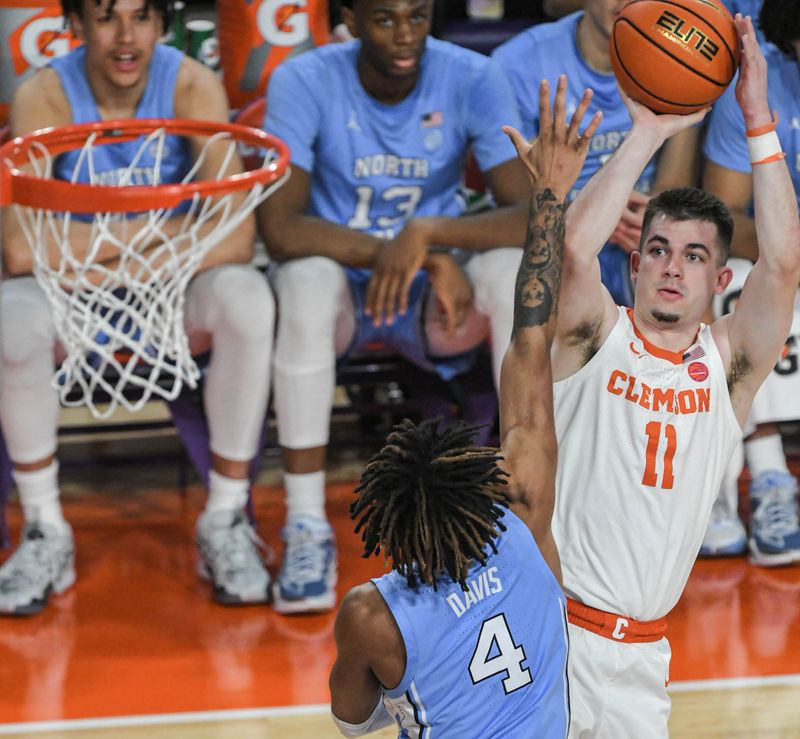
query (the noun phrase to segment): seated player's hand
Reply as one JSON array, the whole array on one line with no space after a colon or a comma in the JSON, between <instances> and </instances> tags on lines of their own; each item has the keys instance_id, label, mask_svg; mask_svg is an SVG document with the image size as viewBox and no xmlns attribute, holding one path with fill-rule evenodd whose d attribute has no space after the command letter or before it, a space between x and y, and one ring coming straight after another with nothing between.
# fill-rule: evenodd
<instances>
[{"instance_id":1,"label":"seated player's hand","mask_svg":"<svg viewBox=\"0 0 800 739\"><path fill-rule=\"evenodd\" d=\"M616 244L629 253L638 249L645 209L651 197L633 190L619 222L608 241Z\"/></svg>"},{"instance_id":2,"label":"seated player's hand","mask_svg":"<svg viewBox=\"0 0 800 739\"><path fill-rule=\"evenodd\" d=\"M432 287L436 298L438 310L442 317L448 335L452 336L453 332L463 324L472 306L474 297L472 285L457 262L448 254L436 254L430 256L427 268Z\"/></svg>"},{"instance_id":3,"label":"seated player's hand","mask_svg":"<svg viewBox=\"0 0 800 739\"><path fill-rule=\"evenodd\" d=\"M566 122L566 94L567 80L566 75L561 75L558 80L555 98L551 109L549 86L547 80L541 80L539 94L539 107L540 125L539 136L532 142L528 143L517 130L509 126L503 128L516 148L519 157L528 172L531 183L540 188L551 188L564 199L582 170L591 138L602 120L602 112L595 113L585 131L581 133L580 128L593 95L589 88L585 91L570 121Z\"/></svg>"},{"instance_id":4,"label":"seated player's hand","mask_svg":"<svg viewBox=\"0 0 800 739\"><path fill-rule=\"evenodd\" d=\"M392 325L397 314L404 314L407 310L409 289L415 275L421 268L428 252L428 244L426 232L421 220L411 220L401 232L391 241L387 241L376 259L366 295L365 312L367 316L371 317L374 325L378 326L383 324Z\"/></svg>"}]
</instances>

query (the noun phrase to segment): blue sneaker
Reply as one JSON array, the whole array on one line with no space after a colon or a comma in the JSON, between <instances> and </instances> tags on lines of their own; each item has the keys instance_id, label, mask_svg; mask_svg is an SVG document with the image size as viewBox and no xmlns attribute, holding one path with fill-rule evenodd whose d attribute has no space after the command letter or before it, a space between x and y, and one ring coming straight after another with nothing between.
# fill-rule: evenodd
<instances>
[{"instance_id":1,"label":"blue sneaker","mask_svg":"<svg viewBox=\"0 0 800 739\"><path fill-rule=\"evenodd\" d=\"M733 510L723 496L719 496L712 509L711 515L699 553L702 558L732 557L744 554L747 549L747 534L744 526L739 518L737 511Z\"/></svg>"},{"instance_id":2,"label":"blue sneaker","mask_svg":"<svg viewBox=\"0 0 800 739\"><path fill-rule=\"evenodd\" d=\"M797 504L798 483L795 477L787 473L775 471L768 471L759 475L750 485L751 514L751 531L749 541L750 559L753 564L764 566L778 566L800 561L800 529Z\"/></svg>"},{"instance_id":3,"label":"blue sneaker","mask_svg":"<svg viewBox=\"0 0 800 739\"><path fill-rule=\"evenodd\" d=\"M337 554L333 532L328 522L322 519L307 516L297 518L283 528L282 537L285 543L283 560L278 578L273 587L273 606L278 613L287 614L327 611L334 607L336 600L337 566Z\"/></svg>"}]
</instances>

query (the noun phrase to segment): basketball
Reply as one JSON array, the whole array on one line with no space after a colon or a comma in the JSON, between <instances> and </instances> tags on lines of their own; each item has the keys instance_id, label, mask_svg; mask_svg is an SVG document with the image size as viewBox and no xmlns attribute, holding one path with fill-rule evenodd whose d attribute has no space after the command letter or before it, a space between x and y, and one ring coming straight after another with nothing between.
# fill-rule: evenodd
<instances>
[{"instance_id":1,"label":"basketball","mask_svg":"<svg viewBox=\"0 0 800 739\"><path fill-rule=\"evenodd\" d=\"M610 41L610 53L613 70L622 89L632 98L657 113L688 114L708 106L722 94L731 81L738 67L739 41L733 18L721 0L635 0L623 8L613 25Z\"/></svg>"}]
</instances>

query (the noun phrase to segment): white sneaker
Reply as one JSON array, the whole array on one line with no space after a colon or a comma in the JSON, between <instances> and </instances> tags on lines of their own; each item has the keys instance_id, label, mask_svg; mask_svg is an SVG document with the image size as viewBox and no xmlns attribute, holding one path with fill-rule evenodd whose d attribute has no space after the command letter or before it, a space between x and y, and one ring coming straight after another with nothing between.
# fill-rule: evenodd
<instances>
[{"instance_id":1,"label":"white sneaker","mask_svg":"<svg viewBox=\"0 0 800 739\"><path fill-rule=\"evenodd\" d=\"M750 489L751 513L751 529L749 543L751 563L768 567L790 564L800 561L800 522L798 518L798 480L788 472L768 471L761 474L751 482Z\"/></svg>"},{"instance_id":2,"label":"white sneaker","mask_svg":"<svg viewBox=\"0 0 800 739\"><path fill-rule=\"evenodd\" d=\"M36 522L25 523L19 546L11 557L0 568L0 614L31 615L39 612L45 607L52 592L61 594L75 582L74 551L73 533L67 524L62 532L50 524Z\"/></svg>"},{"instance_id":3,"label":"white sneaker","mask_svg":"<svg viewBox=\"0 0 800 739\"><path fill-rule=\"evenodd\" d=\"M739 556L745 553L747 546L747 533L736 511L732 511L726 501L720 495L714 504L709 522L699 553L699 557L708 558Z\"/></svg>"},{"instance_id":4,"label":"white sneaker","mask_svg":"<svg viewBox=\"0 0 800 739\"><path fill-rule=\"evenodd\" d=\"M286 614L328 611L334 607L336 600L337 566L337 553L332 529L327 521L308 516L298 518L285 526L282 532L285 546L282 564L277 582L273 585L273 607L279 613Z\"/></svg>"},{"instance_id":5,"label":"white sneaker","mask_svg":"<svg viewBox=\"0 0 800 739\"><path fill-rule=\"evenodd\" d=\"M198 520L196 530L196 542L201 558L199 571L201 576L212 581L214 600L227 605L262 603L268 602L270 579L259 550L264 546L242 511L221 510L203 513Z\"/></svg>"}]
</instances>

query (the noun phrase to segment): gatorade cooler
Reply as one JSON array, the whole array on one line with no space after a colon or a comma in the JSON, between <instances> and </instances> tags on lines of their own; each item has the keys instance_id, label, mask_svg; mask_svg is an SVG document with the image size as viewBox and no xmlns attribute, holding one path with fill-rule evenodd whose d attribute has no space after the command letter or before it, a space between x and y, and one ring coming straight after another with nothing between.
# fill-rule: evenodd
<instances>
[{"instance_id":1,"label":"gatorade cooler","mask_svg":"<svg viewBox=\"0 0 800 739\"><path fill-rule=\"evenodd\" d=\"M268 78L273 69L286 59L330 41L328 7L326 0L216 0L220 60L225 88L232 107L238 109L254 99L265 94Z\"/></svg>"},{"instance_id":2,"label":"gatorade cooler","mask_svg":"<svg viewBox=\"0 0 800 739\"><path fill-rule=\"evenodd\" d=\"M59 0L0 0L0 127L7 122L9 105L16 89L23 80L56 56L66 53L78 43L66 29Z\"/></svg>"}]
</instances>

